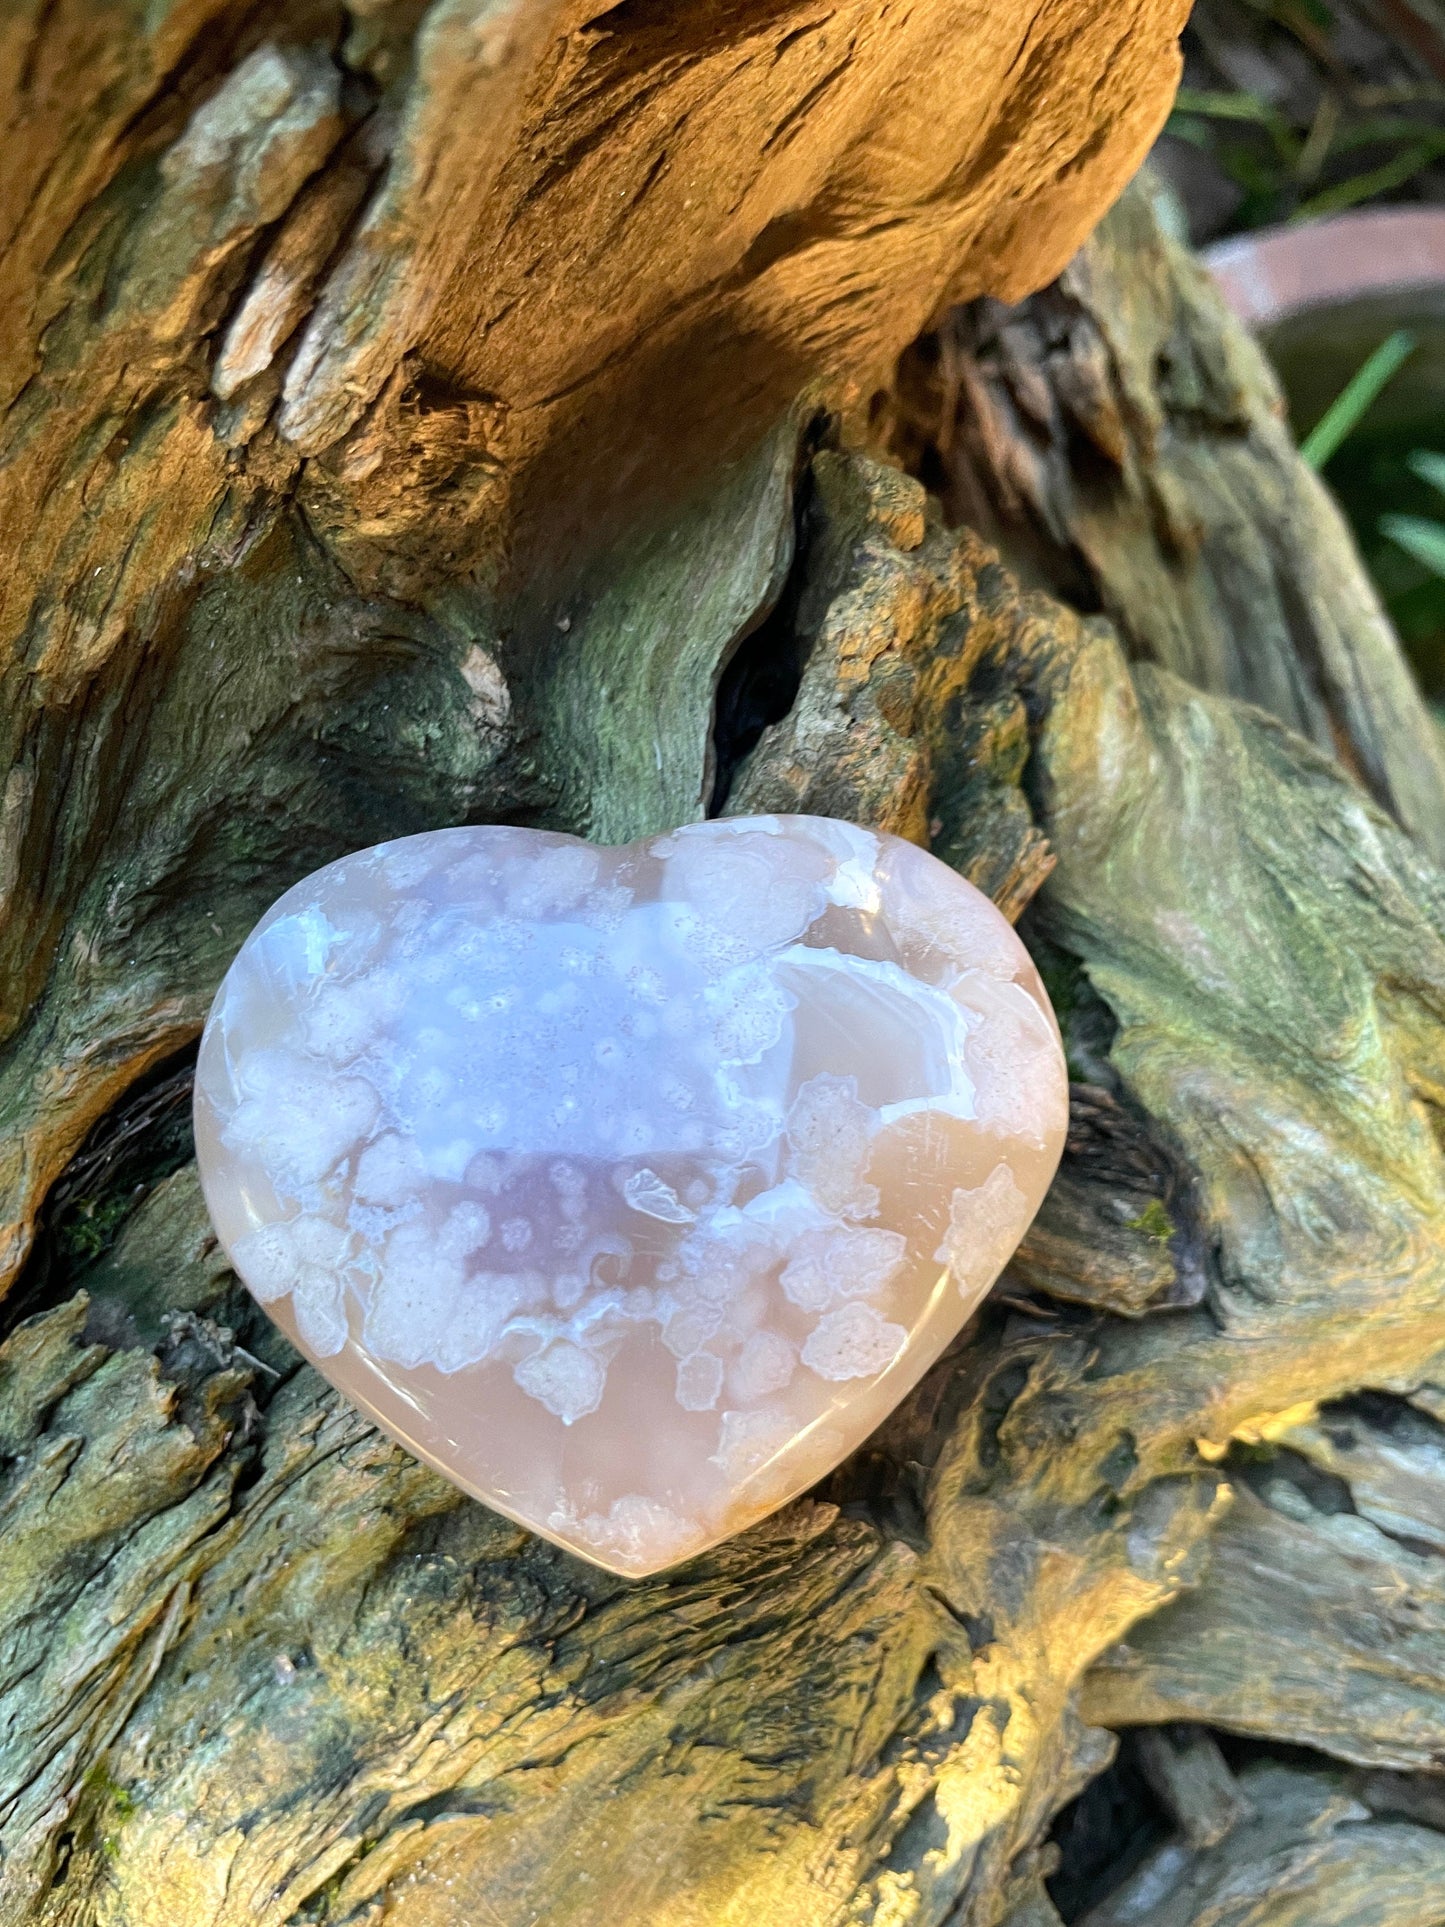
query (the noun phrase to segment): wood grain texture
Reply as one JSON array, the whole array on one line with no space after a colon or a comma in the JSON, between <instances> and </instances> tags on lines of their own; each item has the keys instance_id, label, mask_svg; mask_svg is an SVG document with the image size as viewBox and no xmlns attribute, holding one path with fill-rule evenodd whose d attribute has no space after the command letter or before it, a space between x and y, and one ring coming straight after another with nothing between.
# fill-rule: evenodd
<instances>
[{"instance_id":1,"label":"wood grain texture","mask_svg":"<svg viewBox=\"0 0 1445 1927\"><path fill-rule=\"evenodd\" d=\"M1317 477L1295 456L1274 374L1207 274L1160 226L1146 177L1130 188L1056 284L1017 306L986 301L955 312L905 356L892 434L898 451L941 489L950 513L987 533L1026 576L1112 618L1133 657L1167 666L1194 683L1259 705L1353 769L1376 797L1438 855L1445 853L1445 755L1338 509Z\"/></svg>"},{"instance_id":2,"label":"wood grain texture","mask_svg":"<svg viewBox=\"0 0 1445 1927\"><path fill-rule=\"evenodd\" d=\"M1065 1026L1087 1052L1104 1008L1115 1028L1095 1074L1165 1131L1194 1176L1194 1235L1211 1251L1209 1304L1132 1322L1001 1303L830 1489L677 1574L628 1588L525 1538L377 1439L315 1375L286 1359L209 1249L191 1166L156 1189L86 1278L94 1298L39 1311L8 1340L6 1517L18 1557L5 1715L14 1759L53 1761L49 1781L17 1774L6 1826L7 1904L17 1919L127 1921L578 1919L706 1923L760 1911L781 1922L994 1920L1027 1898L1027 1868L1051 1813L1108 1755L1071 1706L1081 1675L1204 1572L1209 1537L1243 1511L1219 1452L1291 1407L1406 1368L1445 1345L1445 1284L1434 1229L1442 1156L1412 1094L1437 1078L1445 890L1426 858L1340 773L1260 714L1128 665L1112 635L1038 596L1020 596L974 537L947 538L915 483L824 450L803 535L819 636L888 632L908 657L906 616L933 638L941 569L971 670L938 682L944 706L1016 695L1032 749L1027 793L1016 754L993 769L1038 820L984 811L988 860L1004 875L1047 833L1058 863L1029 916L1078 974ZM1179 896L1202 839L1233 915L1256 918L1260 940L1200 959L1208 931ZM765 728L737 774L742 784L793 768L796 735L787 717ZM900 729L879 707L858 715L884 746ZM929 742L935 717L921 700L903 741ZM874 803L899 796L894 750Z\"/></svg>"},{"instance_id":3,"label":"wood grain texture","mask_svg":"<svg viewBox=\"0 0 1445 1927\"><path fill-rule=\"evenodd\" d=\"M1348 1407L1326 1407L1317 1420L1273 1431L1268 1448L1240 1447L1235 1504L1213 1543L1209 1578L1197 1593L1147 1624L1100 1661L1087 1682L1083 1700L1089 1717L1110 1725L1189 1719L1244 1733L1275 1736L1365 1765L1437 1772L1445 1761L1445 1612L1442 1608L1440 1426L1400 1401L1377 1398L1368 1416Z\"/></svg>"},{"instance_id":4,"label":"wood grain texture","mask_svg":"<svg viewBox=\"0 0 1445 1927\"><path fill-rule=\"evenodd\" d=\"M1168 1846L1151 1855L1114 1898L1085 1915L1086 1927L1195 1927L1206 1920L1221 1927L1381 1927L1427 1927L1441 1918L1442 1848L1445 1842L1437 1830L1374 1816L1342 1776L1265 1763L1240 1776L1240 1790L1255 1810L1226 1843L1192 1853Z\"/></svg>"},{"instance_id":5,"label":"wood grain texture","mask_svg":"<svg viewBox=\"0 0 1445 1927\"><path fill-rule=\"evenodd\" d=\"M696 764L720 664L774 592L788 545L788 452L772 495L750 495L750 466L800 404L860 409L930 310L954 294L1020 292L1056 271L1133 167L1166 109L1177 66L1178 0L821 7L808 0L591 9L577 0L385 0L347 12L333 0L200 0L139 12L122 0L52 0L9 10L0 37L0 526L7 532L0 598L0 1291L25 1257L37 1204L91 1126L134 1078L194 1035L220 969L265 901L327 856L389 832L526 811L610 827L701 810ZM695 638L631 687L634 596ZM653 746L626 743L635 700L657 707L681 748L648 797ZM615 748L590 760L593 724Z\"/></svg>"},{"instance_id":6,"label":"wood grain texture","mask_svg":"<svg viewBox=\"0 0 1445 1927\"><path fill-rule=\"evenodd\" d=\"M1017 300L1064 264L1145 145L1173 83L1173 6L622 5L127 6L52 0L1 24L0 562L0 1128L6 1299L0 1333L0 1922L5 1927L642 1927L1058 1927L1049 1823L1112 1759L1111 1725L1193 1726L1140 1744L1168 1837L1096 1902L1095 1927L1421 1927L1441 1914L1438 1583L1445 1327L1445 884L1434 862L1439 755L1337 522L1283 438L1260 366L1136 198L1023 310L974 305L906 359L893 400L873 405L899 348L948 301ZM829 809L926 840L1019 919L1055 994L1074 1079L1070 1149L1050 1204L970 1333L864 1450L807 1500L682 1570L628 1586L527 1538L389 1446L292 1354L218 1258L177 1116L183 1058L224 964L264 904L301 873L358 844L445 821L520 820L627 838L710 810ZM986 442L989 528L948 526ZM859 451L864 430L902 446L944 494ZM1245 1760L1243 1742L1335 1757Z\"/></svg>"}]
</instances>

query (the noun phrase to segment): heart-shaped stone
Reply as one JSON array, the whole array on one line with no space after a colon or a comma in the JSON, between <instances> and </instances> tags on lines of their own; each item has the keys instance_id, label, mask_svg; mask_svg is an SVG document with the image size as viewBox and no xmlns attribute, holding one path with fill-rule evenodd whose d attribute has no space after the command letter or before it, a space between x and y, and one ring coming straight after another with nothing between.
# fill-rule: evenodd
<instances>
[{"instance_id":1,"label":"heart-shaped stone","mask_svg":"<svg viewBox=\"0 0 1445 1927\"><path fill-rule=\"evenodd\" d=\"M839 822L802 816L709 822L617 849L506 826L438 830L370 849L326 867L289 891L251 933L220 988L202 1042L196 1089L196 1142L204 1191L222 1243L249 1289L319 1369L391 1434L476 1497L596 1564L633 1577L667 1566L750 1524L817 1480L873 1429L952 1339L1013 1251L1051 1181L1066 1133L1067 1081L1057 1030L1038 974L1008 923L978 891L914 845Z\"/></svg>"}]
</instances>

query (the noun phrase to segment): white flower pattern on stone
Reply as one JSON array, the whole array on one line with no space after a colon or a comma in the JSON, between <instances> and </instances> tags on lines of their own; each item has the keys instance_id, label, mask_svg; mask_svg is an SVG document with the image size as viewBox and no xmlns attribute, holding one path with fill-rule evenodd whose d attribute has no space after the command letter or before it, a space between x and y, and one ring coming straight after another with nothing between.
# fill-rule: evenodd
<instances>
[{"instance_id":1,"label":"white flower pattern on stone","mask_svg":"<svg viewBox=\"0 0 1445 1927\"><path fill-rule=\"evenodd\" d=\"M822 1378L835 1382L879 1375L895 1362L908 1341L908 1331L902 1326L884 1319L874 1307L855 1300L823 1316L802 1349L802 1362Z\"/></svg>"},{"instance_id":2,"label":"white flower pattern on stone","mask_svg":"<svg viewBox=\"0 0 1445 1927\"><path fill-rule=\"evenodd\" d=\"M1017 1246L1033 1215L1033 1206L1017 1184L1007 1163L998 1163L983 1184L973 1189L958 1187L953 1190L950 1205L950 1220L942 1243L933 1255L936 1261L945 1264L962 1290L985 1290L997 1276Z\"/></svg>"}]
</instances>

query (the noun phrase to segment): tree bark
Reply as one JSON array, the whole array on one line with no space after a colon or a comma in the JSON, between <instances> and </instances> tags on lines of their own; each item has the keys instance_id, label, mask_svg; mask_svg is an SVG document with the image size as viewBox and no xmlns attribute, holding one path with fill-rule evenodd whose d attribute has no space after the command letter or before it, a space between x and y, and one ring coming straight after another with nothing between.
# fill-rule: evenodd
<instances>
[{"instance_id":1,"label":"tree bark","mask_svg":"<svg viewBox=\"0 0 1445 1927\"><path fill-rule=\"evenodd\" d=\"M890 380L893 357L953 299L1013 300L1064 264L1148 141L1172 83L1170 7L923 10L434 8L129 11L59 6L3 29L10 148L3 438L6 783L0 837L6 1283L0 1355L0 1923L395 1924L1050 1923L1051 1821L1110 1761L1113 1728L1161 1727L1139 1751L1162 1818L1158 1851L1067 1907L1154 1927L1227 1919L1412 1926L1441 1916L1445 1466L1445 917L1439 748L1334 512L1287 445L1262 366L1134 192L1045 294L950 312ZM350 846L453 819L540 821L614 841L704 814L787 808L847 816L924 840L1018 916L1054 990L1076 1084L1065 1169L1018 1259L953 1353L827 1488L679 1571L634 1585L597 1573L490 1514L387 1443L291 1353L218 1259L188 1154L184 1048L248 923L289 881ZM1313 1750L1242 1765L1204 1729Z\"/></svg>"}]
</instances>

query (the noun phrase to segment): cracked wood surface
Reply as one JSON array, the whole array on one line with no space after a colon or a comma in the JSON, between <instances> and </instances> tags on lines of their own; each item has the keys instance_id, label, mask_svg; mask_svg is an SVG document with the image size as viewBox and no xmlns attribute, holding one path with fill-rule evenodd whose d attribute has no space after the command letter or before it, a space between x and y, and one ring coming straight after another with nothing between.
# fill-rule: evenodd
<instances>
[{"instance_id":1,"label":"cracked wood surface","mask_svg":"<svg viewBox=\"0 0 1445 1927\"><path fill-rule=\"evenodd\" d=\"M952 514L990 535L1025 576L1113 619L1132 657L1162 664L1197 684L1260 705L1354 770L1376 798L1438 855L1445 854L1445 753L1339 511L1318 478L1296 458L1275 376L1204 270L1159 225L1147 176L1130 188L1056 284L1015 306L987 300L956 311L905 356L893 429L898 448L911 462L925 461Z\"/></svg>"},{"instance_id":2,"label":"cracked wood surface","mask_svg":"<svg viewBox=\"0 0 1445 1927\"><path fill-rule=\"evenodd\" d=\"M25 1257L37 1204L93 1123L136 1076L193 1037L218 973L263 905L308 868L378 835L503 813L608 823L701 811L695 739L656 785L606 718L639 697L706 730L716 664L750 622L786 549L787 491L753 499L748 471L806 385L819 403L863 412L898 351L942 300L987 290L1018 294L1058 269L1132 169L1165 112L1176 73L1180 0L1015 0L982 8L761 0L683 8L651 0L600 10L573 0L380 0L346 9L332 0L196 0L138 11L123 0L40 0L8 10L0 35L0 512L7 548L0 580L0 1290ZM714 545L713 587L672 612L696 634L651 688L631 687L626 568L650 543L659 616L666 599L666 545ZM576 753L553 720L552 689L593 705L575 717Z\"/></svg>"},{"instance_id":3,"label":"cracked wood surface","mask_svg":"<svg viewBox=\"0 0 1445 1927\"><path fill-rule=\"evenodd\" d=\"M982 292L1013 301L1061 266L1134 163L1173 86L1172 7L679 7L186 5L148 11L59 0L0 25L8 170L0 187L0 493L4 493L0 985L6 1303L0 1345L0 1922L28 1927L469 1927L486 1922L1052 1927L1050 1820L1108 1764L1114 1726L1188 1721L1336 1759L1229 1761L1206 1735L1149 1752L1174 1834L1092 1906L1095 1927L1420 1927L1442 1918L1438 1708L1445 1330L1445 885L1431 858L1440 757L1338 524L1283 439L1260 366L1133 196L1054 286L1007 319L977 304L945 323L966 417L907 359L893 403L869 406L893 356L940 304ZM389 1446L289 1351L220 1262L173 1112L175 1059L249 922L294 876L357 844L447 820L533 820L618 839L717 809L831 810L926 840L1023 922L1055 994L1075 1079L1069 1152L1049 1205L971 1332L867 1447L806 1501L674 1574L627 1586L526 1537ZM891 434L959 509L961 451L991 436L990 527L1034 589L901 472L856 452L862 429ZM1242 503L1268 569L1226 607Z\"/></svg>"},{"instance_id":4,"label":"cracked wood surface","mask_svg":"<svg viewBox=\"0 0 1445 1927\"><path fill-rule=\"evenodd\" d=\"M858 813L882 822L911 805L898 758L912 754L940 814L960 773L938 754L940 714L989 713L1011 689L1028 719L1030 782L1005 732L985 781L1023 807L979 812L980 848L953 852L1016 875L1046 832L1056 865L1032 909L1037 941L1076 970L1065 1030L1120 1106L1148 1120L1192 1173L1190 1236L1210 1253L1209 1303L1134 1321L1002 1301L858 1458L815 1497L676 1574L631 1587L593 1573L492 1517L385 1443L271 1335L214 1256L189 1163L155 1189L86 1277L91 1295L35 1312L8 1340L3 1387L14 1610L4 1704L16 1774L6 1820L5 1905L17 1920L468 1922L478 1917L667 1922L1001 1919L1056 1806L1108 1757L1071 1705L1080 1677L1192 1583L1209 1596L1210 1546L1250 1502L1219 1452L1307 1402L1359 1384L1365 1328L1372 1374L1397 1379L1445 1345L1445 1276L1434 1230L1445 1164L1415 1092L1438 1087L1445 972L1445 881L1348 779L1259 713L1129 665L1107 628L1014 586L973 536L949 536L918 487L888 469L824 451L816 456L797 623L815 626L813 681L740 763L743 786L796 781L798 732L842 702L877 752L877 787L854 792ZM1196 847L1209 847L1224 901L1256 939L1217 947L1185 896ZM934 680L910 713L876 702L915 643ZM1218 798L1249 800L1226 822Z\"/></svg>"}]
</instances>

